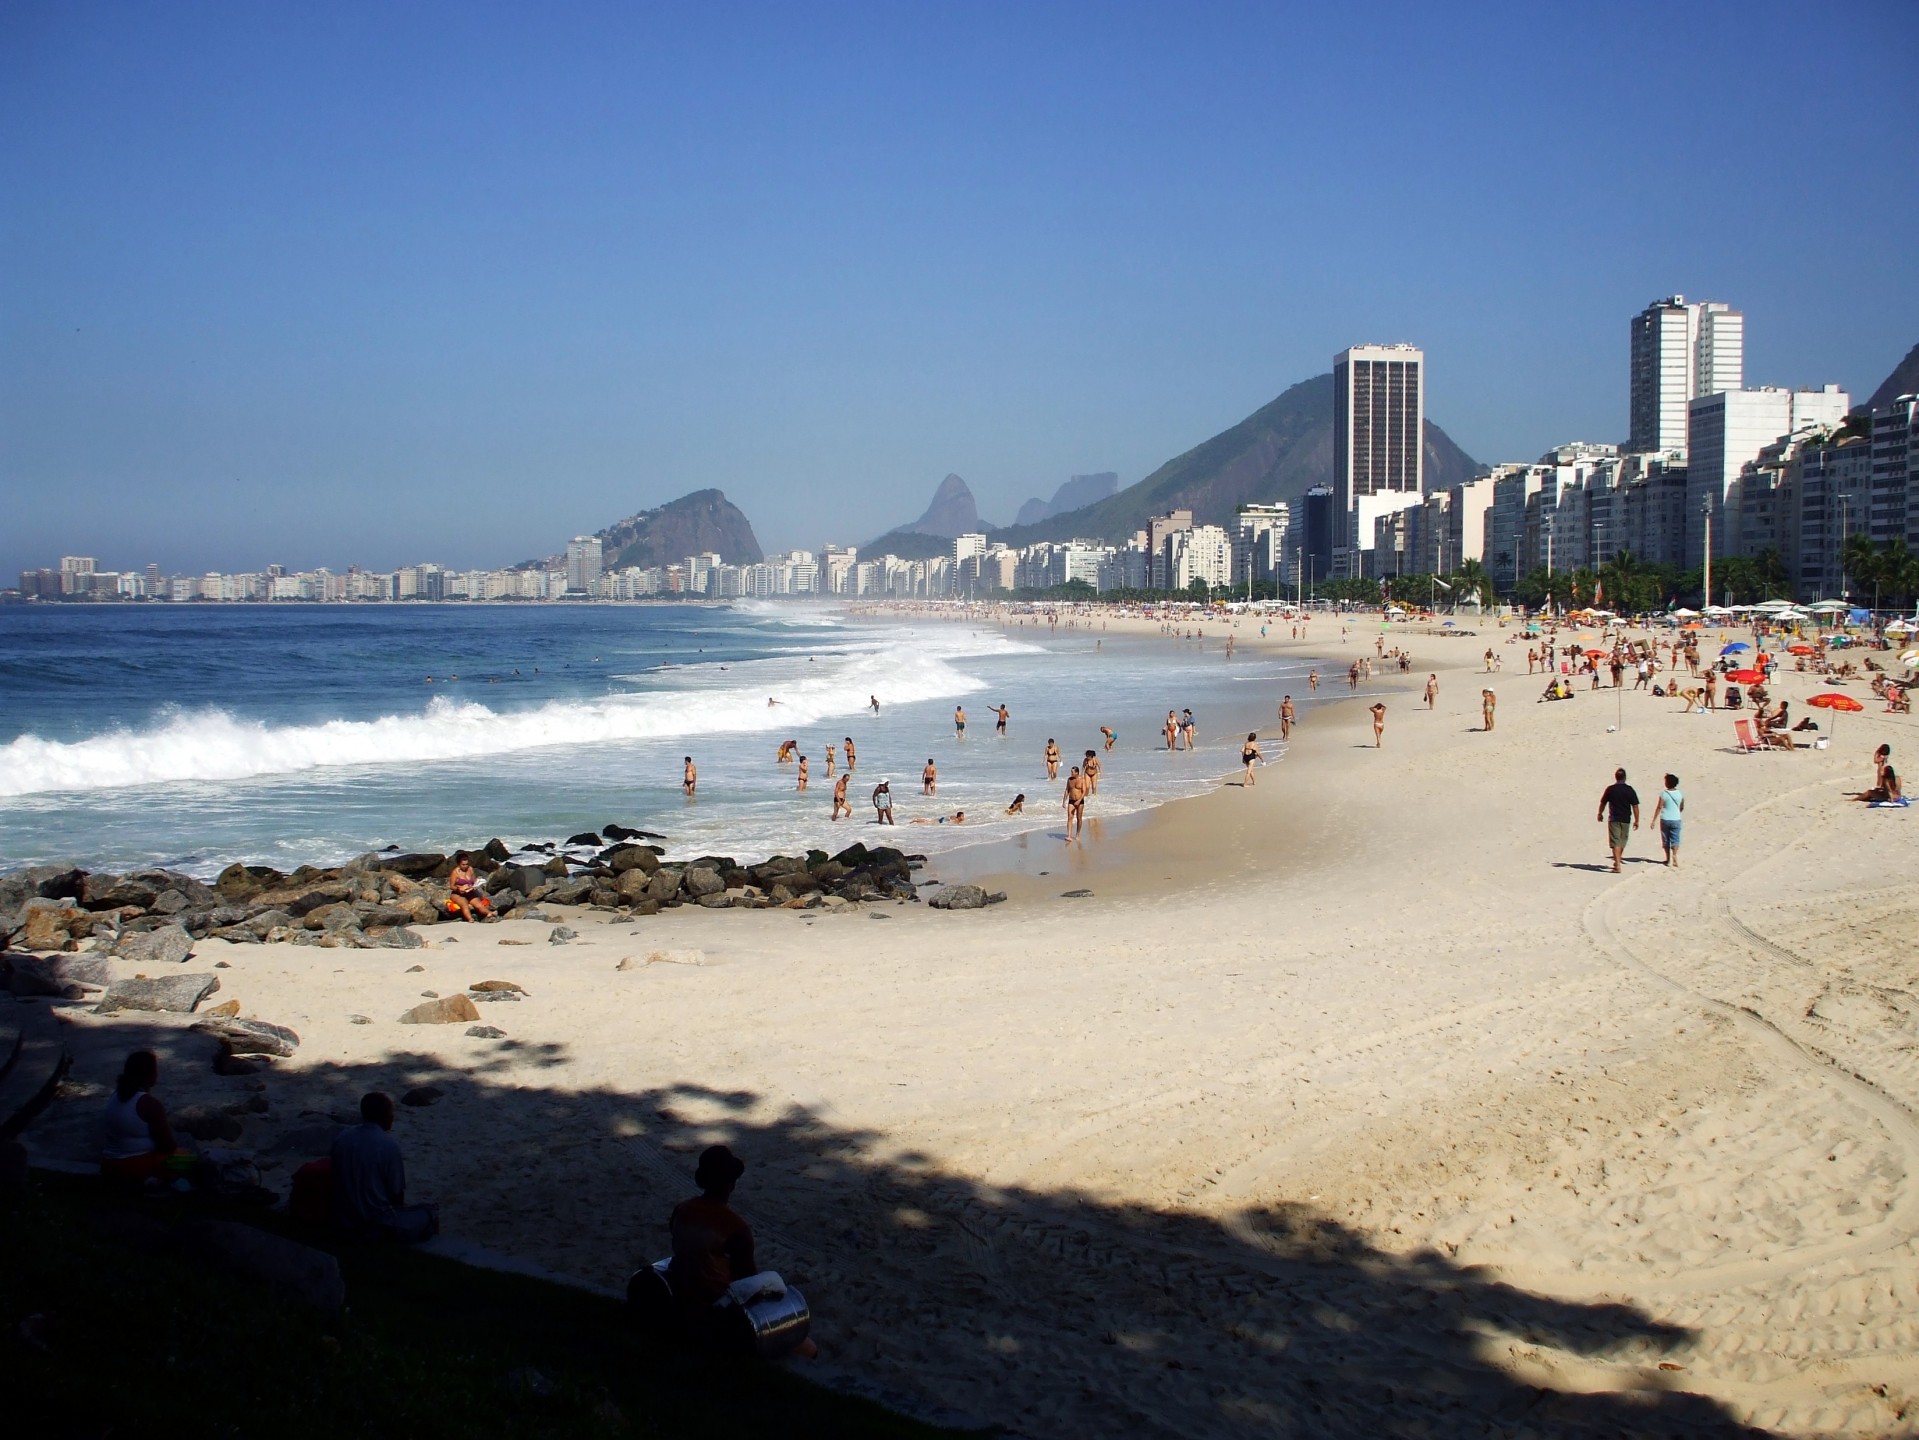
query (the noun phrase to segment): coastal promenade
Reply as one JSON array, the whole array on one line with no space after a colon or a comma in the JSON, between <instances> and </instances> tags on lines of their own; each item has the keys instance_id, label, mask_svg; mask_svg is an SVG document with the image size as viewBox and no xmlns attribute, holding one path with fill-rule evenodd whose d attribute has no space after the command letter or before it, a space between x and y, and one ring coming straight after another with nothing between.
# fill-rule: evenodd
<instances>
[{"instance_id":1,"label":"coastal promenade","mask_svg":"<svg viewBox=\"0 0 1919 1440\"><path fill-rule=\"evenodd\" d=\"M1456 638L1394 626L1415 667L1346 686L1343 665L1373 650L1377 627L1320 617L1299 642L1244 620L1235 641L1326 659L1319 704L1251 790L1237 785L1238 732L1202 729L1200 757L1226 781L1068 849L1053 831L937 860L928 875L990 879L1009 903L962 914L900 904L814 912L676 910L625 925L567 910L568 943L536 921L425 929L423 951L340 951L201 943L245 1015L296 1027L303 1045L262 1081L247 1139L282 1182L364 1090L439 1086L446 1097L400 1122L415 1194L442 1202L448 1235L604 1287L664 1249L664 1222L702 1145L725 1140L749 1162L739 1198L770 1264L807 1288L828 1378L1034 1436L1224 1436L1321 1433L1909 1434L1919 1378L1919 1069L1912 1047L1919 835L1909 814L1852 804L1881 741L1905 761L1916 741L1907 716L1845 715L1832 749L1740 755L1729 715L1680 714L1680 702L1604 691L1546 706L1509 629ZM29 1136L45 1152L84 1157L103 1089L133 1042L157 1042L170 1105L233 1103L242 1083L213 1075L185 1020L72 1010L67 1095ZM526 998L482 1007L503 1040L395 1022L427 990L451 995L487 978L516 981ZM1622 875L1611 875L1594 803L1620 765L1648 804ZM1688 795L1683 869L1663 868L1650 803L1669 769ZM1276 694L1247 697L1269 755L1277 753ZM1173 763L1131 732L1108 767ZM1800 714L1815 677L1783 672L1776 688ZM1480 731L1481 685L1499 694L1497 730ZM1388 725L1377 750L1364 707L1384 698Z\"/></svg>"}]
</instances>

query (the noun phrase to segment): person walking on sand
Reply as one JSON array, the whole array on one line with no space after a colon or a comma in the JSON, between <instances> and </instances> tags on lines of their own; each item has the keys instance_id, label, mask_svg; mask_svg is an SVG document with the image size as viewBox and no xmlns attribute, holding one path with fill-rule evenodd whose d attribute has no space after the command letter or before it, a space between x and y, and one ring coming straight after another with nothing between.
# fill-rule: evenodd
<instances>
[{"instance_id":1,"label":"person walking on sand","mask_svg":"<svg viewBox=\"0 0 1919 1440\"><path fill-rule=\"evenodd\" d=\"M1658 798L1658 808L1656 814L1667 866L1678 869L1685 798L1679 787L1679 777L1669 773L1664 776L1664 786Z\"/></svg>"},{"instance_id":2,"label":"person walking on sand","mask_svg":"<svg viewBox=\"0 0 1919 1440\"><path fill-rule=\"evenodd\" d=\"M998 736L1004 737L1007 732L1007 725L1010 715L1010 710L1004 704L988 707L996 713L995 732Z\"/></svg>"},{"instance_id":3,"label":"person walking on sand","mask_svg":"<svg viewBox=\"0 0 1919 1440\"><path fill-rule=\"evenodd\" d=\"M1087 784L1078 767L1073 767L1065 784L1063 799L1063 805L1066 812L1066 837L1069 843L1079 834L1083 825L1084 807L1088 791Z\"/></svg>"},{"instance_id":4,"label":"person walking on sand","mask_svg":"<svg viewBox=\"0 0 1919 1440\"><path fill-rule=\"evenodd\" d=\"M683 779L682 784L683 794L688 798L692 798L696 795L697 781L697 770L691 755L684 757Z\"/></svg>"},{"instance_id":5,"label":"person walking on sand","mask_svg":"<svg viewBox=\"0 0 1919 1440\"><path fill-rule=\"evenodd\" d=\"M1052 780L1057 779L1057 771L1060 760L1060 753L1055 739L1049 737L1044 754L1044 759L1047 770L1047 779Z\"/></svg>"},{"instance_id":6,"label":"person walking on sand","mask_svg":"<svg viewBox=\"0 0 1919 1440\"><path fill-rule=\"evenodd\" d=\"M851 810L847 798L847 793L850 780L850 772L840 774L835 783L832 798L832 812L829 820L836 821L844 814L845 818L851 819Z\"/></svg>"},{"instance_id":7,"label":"person walking on sand","mask_svg":"<svg viewBox=\"0 0 1919 1440\"><path fill-rule=\"evenodd\" d=\"M1373 732L1375 737L1375 748L1381 748L1387 706L1381 701L1377 701L1369 708L1372 719Z\"/></svg>"},{"instance_id":8,"label":"person walking on sand","mask_svg":"<svg viewBox=\"0 0 1919 1440\"><path fill-rule=\"evenodd\" d=\"M1430 674L1424 688L1424 698L1429 711L1434 709L1439 686L1436 674Z\"/></svg>"},{"instance_id":9,"label":"person walking on sand","mask_svg":"<svg viewBox=\"0 0 1919 1440\"><path fill-rule=\"evenodd\" d=\"M807 757L802 755L798 757L797 780L796 789L800 792L806 791L809 783L809 766Z\"/></svg>"},{"instance_id":10,"label":"person walking on sand","mask_svg":"<svg viewBox=\"0 0 1919 1440\"><path fill-rule=\"evenodd\" d=\"M1284 696L1279 708L1278 715L1282 730L1282 742L1289 741L1296 718L1294 703L1290 694Z\"/></svg>"},{"instance_id":11,"label":"person walking on sand","mask_svg":"<svg viewBox=\"0 0 1919 1440\"><path fill-rule=\"evenodd\" d=\"M1261 752L1257 743L1256 732L1249 733L1242 749L1241 758L1244 769L1243 787L1251 787L1256 784L1255 765L1261 760Z\"/></svg>"},{"instance_id":12,"label":"person walking on sand","mask_svg":"<svg viewBox=\"0 0 1919 1440\"><path fill-rule=\"evenodd\" d=\"M937 771L933 757L929 757L922 772L922 795L931 796L936 794L937 780Z\"/></svg>"},{"instance_id":13,"label":"person walking on sand","mask_svg":"<svg viewBox=\"0 0 1919 1440\"><path fill-rule=\"evenodd\" d=\"M1482 703L1483 731L1490 734L1494 729L1496 702L1496 693L1490 688L1482 688Z\"/></svg>"},{"instance_id":14,"label":"person walking on sand","mask_svg":"<svg viewBox=\"0 0 1919 1440\"><path fill-rule=\"evenodd\" d=\"M1637 793L1627 782L1627 771L1619 767L1615 772L1613 783L1602 792L1596 820L1607 824L1613 874L1621 872L1623 855L1632 831L1640 826L1640 802Z\"/></svg>"},{"instance_id":15,"label":"person walking on sand","mask_svg":"<svg viewBox=\"0 0 1919 1440\"><path fill-rule=\"evenodd\" d=\"M889 826L894 824L892 794L890 790L890 780L882 780L872 792L871 801L876 811L876 823Z\"/></svg>"}]
</instances>

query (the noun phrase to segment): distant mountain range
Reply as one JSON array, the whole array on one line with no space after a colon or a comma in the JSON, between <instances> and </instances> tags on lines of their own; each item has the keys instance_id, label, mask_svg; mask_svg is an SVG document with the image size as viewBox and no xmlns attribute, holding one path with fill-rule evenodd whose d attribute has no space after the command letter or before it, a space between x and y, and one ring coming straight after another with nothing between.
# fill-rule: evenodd
<instances>
[{"instance_id":1,"label":"distant mountain range","mask_svg":"<svg viewBox=\"0 0 1919 1440\"><path fill-rule=\"evenodd\" d=\"M716 488L691 493L653 509L634 514L595 533L602 543L602 565L607 572L632 566L646 568L681 563L690 555L717 552L726 564L754 564L764 556L747 516ZM522 562L527 566L551 566L564 561L564 553L541 561Z\"/></svg>"},{"instance_id":2,"label":"distant mountain range","mask_svg":"<svg viewBox=\"0 0 1919 1440\"><path fill-rule=\"evenodd\" d=\"M1180 507L1193 510L1196 523L1230 525L1239 505L1249 502L1296 501L1308 488L1332 482L1333 376L1329 373L1298 383L1244 420L1162 465L1142 481L1120 490L1112 473L1074 477L1056 492L1053 502L1028 501L1014 525L997 529L979 525L970 493L957 475L945 477L926 516L861 548L863 553L893 553L907 560L946 552L940 541L963 530L934 530L930 517L967 515L996 542L1014 546L1084 537L1118 543L1145 527L1148 518ZM1428 489L1444 489L1485 470L1429 419L1424 426L1424 462ZM964 492L964 509L956 503Z\"/></svg>"}]
</instances>

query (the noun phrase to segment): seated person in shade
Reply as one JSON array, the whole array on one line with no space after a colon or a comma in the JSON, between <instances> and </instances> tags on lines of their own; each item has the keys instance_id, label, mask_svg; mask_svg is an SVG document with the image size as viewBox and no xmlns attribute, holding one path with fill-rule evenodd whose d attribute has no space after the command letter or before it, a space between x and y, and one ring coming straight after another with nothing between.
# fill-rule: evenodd
<instances>
[{"instance_id":1,"label":"seated person in shade","mask_svg":"<svg viewBox=\"0 0 1919 1440\"><path fill-rule=\"evenodd\" d=\"M151 1092L158 1079L158 1059L151 1050L136 1050L127 1057L104 1115L100 1173L107 1179L136 1184L165 1174L169 1161L180 1150L163 1105Z\"/></svg>"},{"instance_id":2,"label":"seated person in shade","mask_svg":"<svg viewBox=\"0 0 1919 1440\"><path fill-rule=\"evenodd\" d=\"M675 1206L669 1222L673 1253L666 1276L682 1318L695 1338L711 1340L719 1338L717 1304L735 1283L760 1274L751 1227L730 1205L731 1196L746 1167L726 1146L717 1144L703 1151L693 1178L702 1193ZM816 1354L818 1348L808 1339L794 1352L805 1358Z\"/></svg>"},{"instance_id":3,"label":"seated person in shade","mask_svg":"<svg viewBox=\"0 0 1919 1440\"><path fill-rule=\"evenodd\" d=\"M355 1235L414 1243L432 1238L439 1230L437 1205L406 1204L406 1175L399 1147L390 1133L395 1114L392 1098L375 1091L364 1096L359 1106L363 1124L343 1130L331 1147L331 1214L336 1225Z\"/></svg>"}]
</instances>

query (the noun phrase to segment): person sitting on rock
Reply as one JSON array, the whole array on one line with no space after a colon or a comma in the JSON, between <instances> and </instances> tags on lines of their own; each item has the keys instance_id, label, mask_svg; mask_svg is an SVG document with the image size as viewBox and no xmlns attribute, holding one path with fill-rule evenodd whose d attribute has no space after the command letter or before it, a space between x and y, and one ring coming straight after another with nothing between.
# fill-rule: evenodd
<instances>
[{"instance_id":1,"label":"person sitting on rock","mask_svg":"<svg viewBox=\"0 0 1919 1440\"><path fill-rule=\"evenodd\" d=\"M374 1091L364 1096L359 1106L363 1124L343 1130L331 1146L331 1214L336 1225L353 1235L415 1243L429 1239L439 1231L438 1206L425 1204L408 1205L405 1200L406 1175L399 1146L390 1133L396 1112L390 1096Z\"/></svg>"},{"instance_id":2,"label":"person sitting on rock","mask_svg":"<svg viewBox=\"0 0 1919 1440\"><path fill-rule=\"evenodd\" d=\"M486 918L491 915L492 905L480 888L480 882L468 852L460 851L455 855L455 865L449 876L448 914L458 914L470 922Z\"/></svg>"},{"instance_id":3,"label":"person sitting on rock","mask_svg":"<svg viewBox=\"0 0 1919 1440\"><path fill-rule=\"evenodd\" d=\"M109 1180L135 1184L164 1175L169 1162L180 1150L163 1105L151 1092L158 1079L158 1061L153 1051L143 1049L131 1052L123 1066L103 1119L101 1174Z\"/></svg>"}]
</instances>

